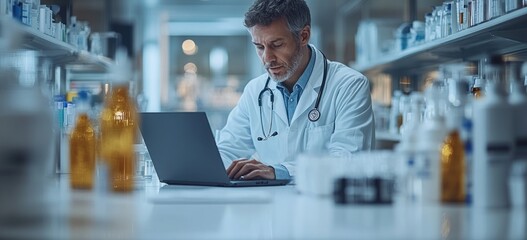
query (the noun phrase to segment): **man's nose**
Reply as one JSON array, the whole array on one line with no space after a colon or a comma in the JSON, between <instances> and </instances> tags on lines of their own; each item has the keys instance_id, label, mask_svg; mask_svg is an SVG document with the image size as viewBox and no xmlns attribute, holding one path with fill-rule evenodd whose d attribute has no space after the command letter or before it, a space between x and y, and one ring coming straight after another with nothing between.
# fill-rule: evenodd
<instances>
[{"instance_id":1,"label":"man's nose","mask_svg":"<svg viewBox=\"0 0 527 240\"><path fill-rule=\"evenodd\" d=\"M274 52L268 49L265 49L262 54L262 59L265 64L268 64L274 62L276 60L276 56L275 56Z\"/></svg>"}]
</instances>

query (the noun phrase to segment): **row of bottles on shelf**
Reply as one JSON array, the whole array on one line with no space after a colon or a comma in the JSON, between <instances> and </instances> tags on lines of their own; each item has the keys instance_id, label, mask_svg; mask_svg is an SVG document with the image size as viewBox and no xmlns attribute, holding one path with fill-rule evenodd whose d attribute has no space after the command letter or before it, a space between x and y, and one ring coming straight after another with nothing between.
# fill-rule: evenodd
<instances>
[{"instance_id":1,"label":"row of bottles on shelf","mask_svg":"<svg viewBox=\"0 0 527 240\"><path fill-rule=\"evenodd\" d=\"M133 190L137 167L136 158L136 144L139 134L138 128L139 117L135 103L130 96L128 88L131 67L126 55L125 51L118 51L116 58L117 65L111 74L113 82L112 91L105 97L103 108L95 120L90 115L89 93L85 91L80 91L76 99L76 118L75 123L69 135L69 167L71 187L75 189L92 189L97 180L103 187L108 181L112 190L118 192L129 192Z\"/></svg>"},{"instance_id":2,"label":"row of bottles on shelf","mask_svg":"<svg viewBox=\"0 0 527 240\"><path fill-rule=\"evenodd\" d=\"M396 100L392 103L395 107L399 101L402 114L394 119L396 123L400 123L401 142L396 146L396 151L400 153L403 159L401 168L404 176L404 194L408 199L432 202L446 202L469 203L479 207L504 207L520 203L524 205L527 194L527 126L527 93L524 83L524 78L527 73L527 63L522 67L521 63L515 62L504 63L501 57L490 57L485 67L485 86L468 88L471 77L468 77L462 64L444 66L438 79L423 94L415 92ZM505 87L506 83L511 87L507 97Z\"/></svg>"},{"instance_id":3,"label":"row of bottles on shelf","mask_svg":"<svg viewBox=\"0 0 527 240\"><path fill-rule=\"evenodd\" d=\"M426 41L442 38L492 19L503 15L514 10L527 6L527 0L449 0L451 1L446 1L441 5L433 7L433 11L425 15L425 37Z\"/></svg>"},{"instance_id":4,"label":"row of bottles on shelf","mask_svg":"<svg viewBox=\"0 0 527 240\"><path fill-rule=\"evenodd\" d=\"M61 10L58 5L41 5L41 0L0 0L0 16L7 16L19 21L23 24L31 27L62 42L66 42L72 45L79 50L88 50L88 37L91 31L88 22L82 21L77 21L76 16L72 16L70 20L70 24L67 26L56 17Z\"/></svg>"},{"instance_id":5,"label":"row of bottles on shelf","mask_svg":"<svg viewBox=\"0 0 527 240\"><path fill-rule=\"evenodd\" d=\"M433 7L433 10L424 16L424 21L402 22L398 20L390 19L372 19L362 20L359 24L355 38L356 50L357 55L356 58L358 64L365 64L378 61L387 55L394 54L424 43L443 38L516 10L527 6L527 0L447 0L441 5Z\"/></svg>"},{"instance_id":6,"label":"row of bottles on shelf","mask_svg":"<svg viewBox=\"0 0 527 240\"><path fill-rule=\"evenodd\" d=\"M396 42L401 42L396 45L396 50L403 50L407 48L437 39L443 38L471 27L503 15L510 12L527 6L527 0L450 0L442 3L442 5L433 7L433 10L425 15L425 22L415 21L410 24L404 24L397 30Z\"/></svg>"}]
</instances>

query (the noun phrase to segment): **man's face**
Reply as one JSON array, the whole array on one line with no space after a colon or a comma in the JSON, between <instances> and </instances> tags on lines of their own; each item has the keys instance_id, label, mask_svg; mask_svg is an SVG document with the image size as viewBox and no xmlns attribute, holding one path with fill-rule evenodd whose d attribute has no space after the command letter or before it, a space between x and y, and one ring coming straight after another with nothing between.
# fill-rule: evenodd
<instances>
[{"instance_id":1,"label":"man's face","mask_svg":"<svg viewBox=\"0 0 527 240\"><path fill-rule=\"evenodd\" d=\"M281 82L288 80L298 72L300 63L303 56L301 50L301 42L290 31L284 18L273 22L268 26L257 25L250 28L249 30L252 36L252 41L256 48L257 53L270 76L274 81Z\"/></svg>"}]
</instances>

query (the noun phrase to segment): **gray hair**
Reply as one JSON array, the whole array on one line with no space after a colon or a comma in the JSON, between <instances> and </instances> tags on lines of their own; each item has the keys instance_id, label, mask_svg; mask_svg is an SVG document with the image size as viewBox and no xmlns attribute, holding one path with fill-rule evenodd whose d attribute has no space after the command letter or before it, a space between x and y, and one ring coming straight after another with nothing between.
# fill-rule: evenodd
<instances>
[{"instance_id":1,"label":"gray hair","mask_svg":"<svg viewBox=\"0 0 527 240\"><path fill-rule=\"evenodd\" d=\"M256 0L245 14L244 25L248 28L258 25L268 26L274 21L283 17L286 19L289 29L297 39L299 38L300 32L305 26L311 26L311 20L310 11L305 1L303 0Z\"/></svg>"}]
</instances>

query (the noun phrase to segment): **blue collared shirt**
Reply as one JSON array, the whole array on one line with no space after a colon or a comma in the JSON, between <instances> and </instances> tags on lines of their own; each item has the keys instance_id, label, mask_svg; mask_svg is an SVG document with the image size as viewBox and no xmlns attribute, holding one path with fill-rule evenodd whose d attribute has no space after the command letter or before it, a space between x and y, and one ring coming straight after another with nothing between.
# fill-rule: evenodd
<instances>
[{"instance_id":1,"label":"blue collared shirt","mask_svg":"<svg viewBox=\"0 0 527 240\"><path fill-rule=\"evenodd\" d=\"M282 93L285 107L287 111L288 120L290 125L292 117L297 106L304 89L312 73L316 57L312 49L311 51L310 60L305 70L293 87L293 92L289 92L289 91L283 83L277 83L277 89Z\"/></svg>"},{"instance_id":2,"label":"blue collared shirt","mask_svg":"<svg viewBox=\"0 0 527 240\"><path fill-rule=\"evenodd\" d=\"M293 87L293 92L289 92L289 90L285 87L283 83L278 83L277 88L282 94L284 100L284 104L287 111L288 120L290 124L299 100L308 82L313 70L315 64L315 60L316 56L314 52L314 49L310 48L310 59L308 64L305 70ZM275 170L276 179L290 179L291 177L287 169L283 165L279 164L274 164L276 165L271 165Z\"/></svg>"}]
</instances>

